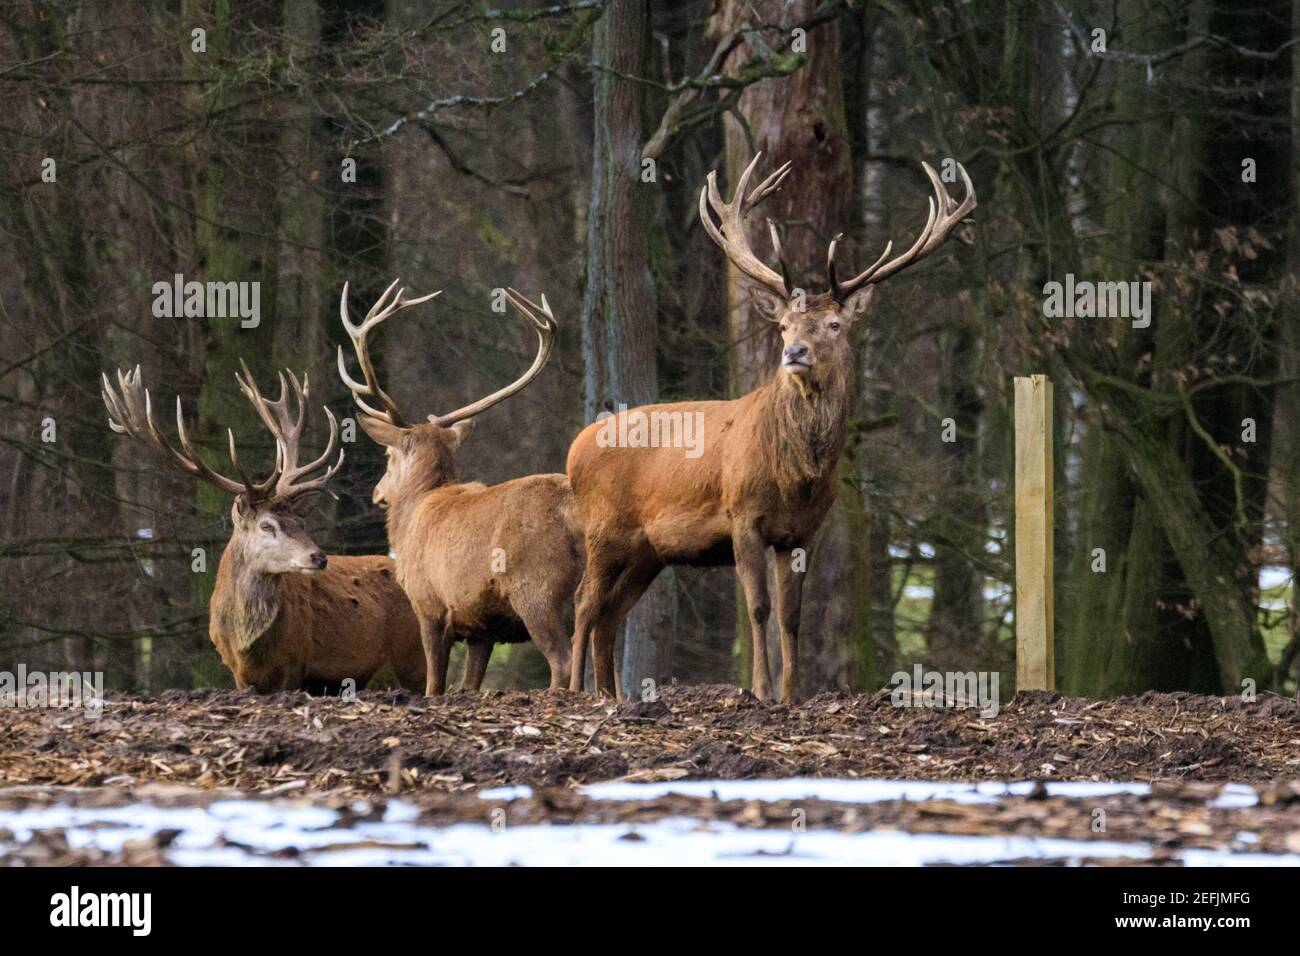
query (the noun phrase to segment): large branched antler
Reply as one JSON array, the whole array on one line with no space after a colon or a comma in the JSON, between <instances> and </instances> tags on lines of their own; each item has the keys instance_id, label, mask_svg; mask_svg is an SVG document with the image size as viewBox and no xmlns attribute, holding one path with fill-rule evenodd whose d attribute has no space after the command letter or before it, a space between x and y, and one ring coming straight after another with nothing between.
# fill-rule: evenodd
<instances>
[{"instance_id":1,"label":"large branched antler","mask_svg":"<svg viewBox=\"0 0 1300 956\"><path fill-rule=\"evenodd\" d=\"M348 373L342 347L338 350L338 370L343 381L352 392L354 400L365 414L401 428L408 427L391 397L387 395L379 384L369 352L367 335L376 326L400 310L426 301L441 293L435 292L417 299L402 299L405 289L397 288L399 280L395 280L381 296L360 324L353 323L348 315L346 283L342 295L340 313L362 371L364 382L358 382ZM522 390L541 372L552 350L558 326L544 295L540 306L513 289L505 289L505 296L521 317L533 326L538 336L538 351L531 366L514 382L481 399L448 413L427 416L429 421L444 427L477 415ZM382 407L377 410L367 400Z\"/></svg>"},{"instance_id":2,"label":"large branched antler","mask_svg":"<svg viewBox=\"0 0 1300 956\"><path fill-rule=\"evenodd\" d=\"M280 394L277 400L271 401L262 396L245 362L241 359L242 376L236 372L236 378L241 390L275 440L277 449L274 491L276 497L291 498L320 491L341 467L345 457L344 449L339 449L337 461L332 465L326 464L333 455L338 440L338 423L328 406L323 407L330 425L330 434L324 453L306 465L298 465L300 444L309 392L309 378L305 373L301 382L291 370L287 370L297 408L296 414L290 415L288 404L289 395L284 372L279 373ZM314 478L308 477L323 465L326 469Z\"/></svg>"},{"instance_id":3,"label":"large branched antler","mask_svg":"<svg viewBox=\"0 0 1300 956\"><path fill-rule=\"evenodd\" d=\"M723 202L716 181L716 170L709 172L706 186L702 188L699 203L699 215L707 234L742 272L781 295L788 297L794 294L775 225L769 219L769 230L780 267L779 273L763 263L752 251L744 232L744 221L750 211L767 197L778 190L791 168L791 162L786 162L746 196L746 186L762 154L758 152L742 174L731 201ZM719 224L713 222L710 208L718 216Z\"/></svg>"},{"instance_id":4,"label":"large branched antler","mask_svg":"<svg viewBox=\"0 0 1300 956\"><path fill-rule=\"evenodd\" d=\"M892 242L888 242L880 257L868 268L844 283L838 283L834 260L838 235L831 242L828 250L827 267L830 292L837 301L842 301L862 287L879 283L932 253L948 239L953 229L973 211L977 204L976 193L972 181L963 166L958 162L957 169L963 181L966 194L960 205L950 196L934 169L924 161L922 165L933 186L934 196L929 199L929 213L926 226L911 247L903 253L888 262L884 261L892 249Z\"/></svg>"},{"instance_id":5,"label":"large branched antler","mask_svg":"<svg viewBox=\"0 0 1300 956\"><path fill-rule=\"evenodd\" d=\"M364 382L357 382L348 374L342 345L338 347L337 360L338 372L343 382L349 388L356 403L366 414L399 427L407 427L395 403L380 386L369 351L367 338L370 331L397 312L429 300L441 294L440 290L416 299L403 299L405 288L398 288L399 279L395 279L370 309L360 325L351 321L348 306L348 282L344 284L340 304L340 316L360 366ZM365 399L369 399L379 405L380 409L373 408ZM395 288L397 293L388 301Z\"/></svg>"},{"instance_id":6,"label":"large branched antler","mask_svg":"<svg viewBox=\"0 0 1300 956\"><path fill-rule=\"evenodd\" d=\"M304 423L307 386L289 372L299 404L296 417L290 418L284 376L280 375L281 393L277 401L271 403L261 396L245 363L241 360L242 376L236 372L236 380L276 442L275 464L270 475L258 483L249 478L239 461L232 429L227 429L231 462L240 479L235 480L218 473L205 464L191 444L186 430L180 397L176 402L176 427L182 450L177 450L159 429L154 419L151 395L143 383L139 366L128 372L118 370L116 390L105 373L101 375L102 396L109 414L109 425L112 430L148 443L163 452L184 473L208 482L227 492L245 495L250 503L277 498L290 498L321 490L342 464L344 455L340 450L338 461L313 480L301 480L326 462L332 455L338 436L337 423L329 409L325 409L331 428L330 440L323 455L306 466L298 466L298 447Z\"/></svg>"},{"instance_id":7,"label":"large branched antler","mask_svg":"<svg viewBox=\"0 0 1300 956\"><path fill-rule=\"evenodd\" d=\"M508 288L504 290L506 298L522 318L533 326L538 336L538 351L531 366L514 382L476 401L451 412L429 417L432 422L445 427L474 416L501 402L525 388L540 372L548 359L554 344L556 332L558 327L544 294L540 306L534 303L512 288Z\"/></svg>"},{"instance_id":8,"label":"large branched antler","mask_svg":"<svg viewBox=\"0 0 1300 956\"><path fill-rule=\"evenodd\" d=\"M101 372L101 394L109 413L109 426L114 432L127 435L152 445L164 453L181 471L233 494L247 494L251 501L266 497L276 478L276 473L261 483L252 482L239 464L232 430L227 429L231 462L240 476L238 482L216 472L206 465L190 443L185 427L181 400L178 395L176 402L176 427L182 450L177 450L158 428L154 419L151 395L142 382L140 365L129 371L118 370L116 374L118 389L114 389L107 375Z\"/></svg>"},{"instance_id":9,"label":"large branched antler","mask_svg":"<svg viewBox=\"0 0 1300 956\"><path fill-rule=\"evenodd\" d=\"M794 290L775 223L768 222L773 248L780 267L779 273L761 262L750 247L744 231L744 219L758 203L778 189L791 167L791 162L785 163L746 196L746 186L761 156L760 151L742 173L731 202L723 202L716 183L716 171L711 171L700 195L699 212L704 229L737 268L752 279L787 297L792 296ZM886 262L894 244L889 241L880 257L866 270L844 283L838 281L834 262L839 234L829 244L827 259L828 291L836 301L842 302L860 288L881 282L910 265L928 256L947 240L955 227L970 215L978 203L973 183L962 165L956 164L967 193L960 205L950 196L933 168L923 161L923 167L933 186L934 194L929 201L929 214L925 228L906 252ZM719 224L714 224L710 209L718 216Z\"/></svg>"}]
</instances>

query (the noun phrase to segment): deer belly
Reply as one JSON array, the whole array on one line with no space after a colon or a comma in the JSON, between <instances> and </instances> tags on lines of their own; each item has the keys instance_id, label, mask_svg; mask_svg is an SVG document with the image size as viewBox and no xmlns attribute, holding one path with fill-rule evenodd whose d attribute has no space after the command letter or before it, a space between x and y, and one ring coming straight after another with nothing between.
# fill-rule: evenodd
<instances>
[{"instance_id":1,"label":"deer belly","mask_svg":"<svg viewBox=\"0 0 1300 956\"><path fill-rule=\"evenodd\" d=\"M455 640L462 640L470 638L489 638L499 643L517 643L530 641L530 636L515 614L507 607L479 607L467 610L453 610L451 616L451 627Z\"/></svg>"},{"instance_id":2,"label":"deer belly","mask_svg":"<svg viewBox=\"0 0 1300 956\"><path fill-rule=\"evenodd\" d=\"M710 509L706 512L679 512L658 516L644 528L647 540L661 561L667 564L699 566L716 566L734 563L730 520Z\"/></svg>"}]
</instances>

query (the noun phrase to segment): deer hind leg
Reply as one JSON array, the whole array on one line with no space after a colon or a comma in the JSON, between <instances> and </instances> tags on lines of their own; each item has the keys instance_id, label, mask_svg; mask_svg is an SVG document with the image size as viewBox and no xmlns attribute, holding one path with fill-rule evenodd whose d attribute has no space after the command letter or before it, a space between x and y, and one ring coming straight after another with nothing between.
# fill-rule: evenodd
<instances>
[{"instance_id":1,"label":"deer hind leg","mask_svg":"<svg viewBox=\"0 0 1300 956\"><path fill-rule=\"evenodd\" d=\"M580 618L575 621L575 629L570 641L569 687L571 691L584 691L587 649L591 639L593 627L588 623L584 624Z\"/></svg>"},{"instance_id":2,"label":"deer hind leg","mask_svg":"<svg viewBox=\"0 0 1300 956\"><path fill-rule=\"evenodd\" d=\"M798 693L798 635L801 613L802 591L807 572L794 570L792 551L776 551L775 560L775 574L777 586L777 607L782 656L782 671L781 702L793 704Z\"/></svg>"},{"instance_id":3,"label":"deer hind leg","mask_svg":"<svg viewBox=\"0 0 1300 956\"><path fill-rule=\"evenodd\" d=\"M438 696L445 693L447 672L452 641L452 634L443 621L435 617L422 617L420 619L421 638L426 658L426 696Z\"/></svg>"},{"instance_id":4,"label":"deer hind leg","mask_svg":"<svg viewBox=\"0 0 1300 956\"><path fill-rule=\"evenodd\" d=\"M589 539L587 565L579 585L575 605L575 625L572 637L569 676L569 689L576 691L584 690L587 647L591 642L598 666L600 649L597 645L596 632L602 618L608 609L611 594L621 566L609 556L608 547L598 541ZM612 643L610 653L612 669Z\"/></svg>"},{"instance_id":5,"label":"deer hind leg","mask_svg":"<svg viewBox=\"0 0 1300 956\"><path fill-rule=\"evenodd\" d=\"M771 681L766 642L766 624L770 611L770 601L767 584L765 544L756 531L750 530L735 532L733 539L736 571L744 590L752 636L752 691L759 699L768 700L772 698Z\"/></svg>"},{"instance_id":6,"label":"deer hind leg","mask_svg":"<svg viewBox=\"0 0 1300 956\"><path fill-rule=\"evenodd\" d=\"M550 688L570 688L571 660L572 651L570 635L563 622L561 611L570 595L561 594L542 594L536 599L512 600L512 607L527 630L531 639L547 660L551 675Z\"/></svg>"},{"instance_id":7,"label":"deer hind leg","mask_svg":"<svg viewBox=\"0 0 1300 956\"><path fill-rule=\"evenodd\" d=\"M467 652L466 667L461 687L465 691L476 691L480 690L495 643L489 638L475 638L467 640Z\"/></svg>"},{"instance_id":8,"label":"deer hind leg","mask_svg":"<svg viewBox=\"0 0 1300 956\"><path fill-rule=\"evenodd\" d=\"M597 692L619 699L618 672L614 659L614 646L618 630L635 604L664 567L647 544L623 569L610 591L607 603L597 621L594 635L595 655L597 666Z\"/></svg>"}]
</instances>

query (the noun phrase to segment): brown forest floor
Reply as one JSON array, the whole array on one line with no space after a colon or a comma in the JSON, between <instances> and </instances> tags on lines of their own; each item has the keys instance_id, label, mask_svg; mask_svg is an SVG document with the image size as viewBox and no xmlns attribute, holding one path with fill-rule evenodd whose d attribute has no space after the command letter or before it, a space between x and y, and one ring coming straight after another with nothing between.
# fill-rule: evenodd
<instances>
[{"instance_id":1,"label":"brown forest floor","mask_svg":"<svg viewBox=\"0 0 1300 956\"><path fill-rule=\"evenodd\" d=\"M502 809L512 824L616 823L634 827L669 817L689 817L724 825L788 830L796 807L811 829L1118 840L1148 844L1154 865L1180 865L1180 853L1197 848L1249 853L1300 853L1300 709L1294 701L1268 696L1255 703L1177 693L1094 701L1023 692L987 721L968 709L894 707L887 692L855 696L828 693L795 707L762 703L732 686L669 687L659 702L615 704L568 692L493 692L431 700L403 693L364 694L356 703L292 693L265 697L237 691L169 691L156 698L111 696L97 721L75 711L0 709L0 811L33 809L56 803L83 806L200 806L233 795L335 808L345 828L381 816L392 794L416 805L424 824L479 823ZM1158 781L1149 793L1067 798L1042 791L973 805L945 799L854 804L812 799L761 801L670 795L640 800L593 800L572 786L614 779L646 781L790 777L800 776L938 780L1047 780ZM0 829L0 864L153 864L169 862L166 831L111 852L71 844L63 830L48 831L21 845ZM1226 781L1255 784L1260 800L1246 809L1214 804ZM530 784L532 796L482 800L475 791L504 784ZM256 854L297 859L301 851L290 848ZM1108 818L1104 835L1093 831L1099 809ZM1103 854L1091 863L1131 865Z\"/></svg>"},{"instance_id":2,"label":"brown forest floor","mask_svg":"<svg viewBox=\"0 0 1300 956\"><path fill-rule=\"evenodd\" d=\"M1300 778L1300 707L1292 700L1268 696L1254 702L1177 693L1093 701L1037 692L1019 694L989 720L968 709L892 706L887 690L871 695L824 694L797 706L762 703L732 686L668 687L658 702L614 705L587 695L555 691L454 694L434 701L402 692L363 694L356 703L291 693L262 697L241 691L168 691L157 697L111 696L97 721L75 711L0 708L0 785L111 785L152 781L255 792L273 789L359 794L463 790L507 784L562 787L613 779L646 780L764 778L809 776L936 780L1170 780L1258 782Z\"/></svg>"}]
</instances>

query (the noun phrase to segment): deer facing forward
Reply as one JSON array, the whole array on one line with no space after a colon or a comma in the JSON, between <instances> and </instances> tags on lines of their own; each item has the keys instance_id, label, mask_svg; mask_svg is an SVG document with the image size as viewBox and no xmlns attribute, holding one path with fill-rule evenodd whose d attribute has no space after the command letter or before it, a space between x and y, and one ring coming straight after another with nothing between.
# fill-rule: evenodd
<instances>
[{"instance_id":1,"label":"deer facing forward","mask_svg":"<svg viewBox=\"0 0 1300 956\"><path fill-rule=\"evenodd\" d=\"M968 195L960 205L951 199L930 166L924 165L935 191L926 228L908 251L886 262L892 244L870 268L845 282L838 281L834 261L836 241L829 243L827 292L805 297L790 281L775 225L770 233L781 271L768 267L751 251L744 230L745 214L780 186L791 165L786 163L751 192L745 192L758 155L741 176L731 203L722 201L712 172L700 195L699 212L705 230L741 272L758 284L749 290L758 312L779 326L783 347L781 364L769 382L739 399L646 406L621 415L694 417L703 422L702 453L692 457L673 447L623 447L606 439L613 430L604 421L589 426L572 442L566 466L583 522L588 553L586 573L578 593L570 675L572 689L581 687L588 642L594 647L597 692L615 695L613 649L617 629L634 604L664 566L734 564L745 594L753 645L752 690L762 699L772 696L764 630L770 611L766 569L767 549L774 549L782 666L781 699L790 702L798 691L797 642L805 571L794 559L794 549L808 549L834 500L850 405L852 358L848 332L869 308L875 285L934 251L976 204L973 185L959 165Z\"/></svg>"},{"instance_id":2,"label":"deer facing forward","mask_svg":"<svg viewBox=\"0 0 1300 956\"><path fill-rule=\"evenodd\" d=\"M178 397L175 420L182 450L176 449L155 424L151 397L137 369L117 374L117 388L103 375L102 394L113 430L153 445L183 472L233 494L232 534L222 554L210 603L209 636L239 688L250 687L261 693L297 689L334 694L348 678L360 689L376 678L418 690L423 674L423 656L416 619L396 579L393 559L383 555L327 557L307 532L304 516L343 461L342 450L333 466L328 465L337 442L337 424L329 409L330 439L324 454L305 466L297 464L309 386L289 372L297 407L297 416L290 416L284 376L280 376L280 397L272 402L261 396L246 366L236 381L276 443L276 463L270 475L259 483L250 480L239 463L230 432L230 457L239 481L223 476L206 465L189 442Z\"/></svg>"}]
</instances>

